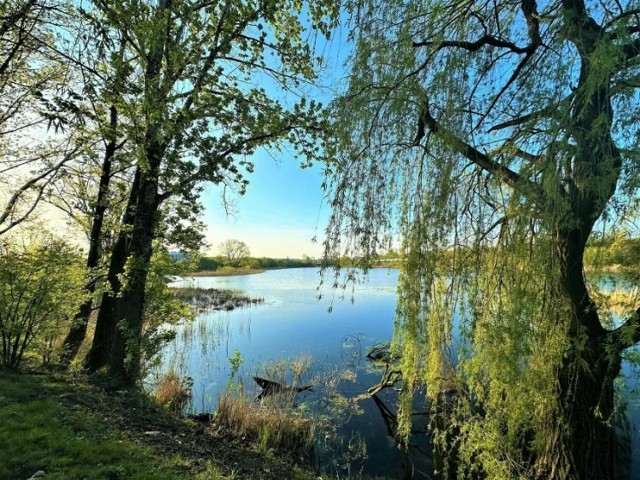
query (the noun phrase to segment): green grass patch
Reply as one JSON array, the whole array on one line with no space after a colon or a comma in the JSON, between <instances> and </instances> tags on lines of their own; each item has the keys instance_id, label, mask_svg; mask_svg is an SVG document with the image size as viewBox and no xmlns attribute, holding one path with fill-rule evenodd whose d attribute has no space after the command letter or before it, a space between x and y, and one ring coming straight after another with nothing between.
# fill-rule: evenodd
<instances>
[{"instance_id":1,"label":"green grass patch","mask_svg":"<svg viewBox=\"0 0 640 480\"><path fill-rule=\"evenodd\" d=\"M90 479L112 480L121 479L168 479L193 478L188 471L188 462L176 455L165 458L156 456L150 448L140 446L110 424L108 418L76 402L77 386L71 391L65 391L64 385L50 385L39 376L6 374L0 374L0 479L25 479L39 470L45 471L47 480ZM200 478L226 478L212 470ZM74 395L74 401L67 402Z\"/></svg>"}]
</instances>

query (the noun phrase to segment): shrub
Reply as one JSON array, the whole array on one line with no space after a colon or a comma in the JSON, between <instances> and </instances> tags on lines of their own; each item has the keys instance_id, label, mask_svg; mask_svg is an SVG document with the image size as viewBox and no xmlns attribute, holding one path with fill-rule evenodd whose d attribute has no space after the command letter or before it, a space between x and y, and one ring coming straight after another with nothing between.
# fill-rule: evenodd
<instances>
[{"instance_id":1,"label":"shrub","mask_svg":"<svg viewBox=\"0 0 640 480\"><path fill-rule=\"evenodd\" d=\"M23 359L25 352L31 350L39 354L46 363L50 360L62 332L69 324L84 297L84 271L81 258L75 250L59 239L50 238L27 246L14 244L5 241L0 247L0 366L7 368L17 368Z\"/></svg>"},{"instance_id":2,"label":"shrub","mask_svg":"<svg viewBox=\"0 0 640 480\"><path fill-rule=\"evenodd\" d=\"M196 311L185 302L173 295L173 289L167 286L165 279L167 275L183 275L194 268L193 264L183 261L175 262L167 251L158 244L155 244L149 274L146 282L144 307L142 345L143 359L143 372L147 372L155 366L159 365L161 360L159 355L164 345L175 338L175 332L171 327L182 321L190 321L194 319Z\"/></svg>"}]
</instances>

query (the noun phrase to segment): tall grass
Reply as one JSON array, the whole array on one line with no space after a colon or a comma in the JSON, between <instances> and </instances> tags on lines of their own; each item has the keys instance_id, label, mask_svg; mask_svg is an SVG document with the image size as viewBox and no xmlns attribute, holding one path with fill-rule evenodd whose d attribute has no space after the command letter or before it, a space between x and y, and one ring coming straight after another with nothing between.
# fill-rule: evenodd
<instances>
[{"instance_id":1,"label":"tall grass","mask_svg":"<svg viewBox=\"0 0 640 480\"><path fill-rule=\"evenodd\" d=\"M313 449L314 441L314 425L311 420L300 416L291 410L280 408L274 404L258 403L239 395L226 394L219 398L218 407L214 421L217 428L221 428L234 434L245 437L256 442L263 453L272 450L294 452L307 455Z\"/></svg>"},{"instance_id":2,"label":"tall grass","mask_svg":"<svg viewBox=\"0 0 640 480\"><path fill-rule=\"evenodd\" d=\"M182 378L177 374L175 370L169 370L163 376L151 395L161 404L178 414L182 412L187 404L192 400L192 391L193 381L188 377Z\"/></svg>"},{"instance_id":3,"label":"tall grass","mask_svg":"<svg viewBox=\"0 0 640 480\"><path fill-rule=\"evenodd\" d=\"M182 287L180 288L171 288L170 291L177 299L191 305L200 311L217 310L222 310L229 311L243 306L260 304L264 302L264 298L250 297L238 290L228 289L203 288L193 287Z\"/></svg>"}]
</instances>

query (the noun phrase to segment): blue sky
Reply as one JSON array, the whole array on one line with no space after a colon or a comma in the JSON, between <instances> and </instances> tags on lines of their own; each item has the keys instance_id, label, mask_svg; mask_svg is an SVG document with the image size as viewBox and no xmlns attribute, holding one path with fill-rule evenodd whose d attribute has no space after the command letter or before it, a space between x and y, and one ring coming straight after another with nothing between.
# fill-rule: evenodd
<instances>
[{"instance_id":1,"label":"blue sky","mask_svg":"<svg viewBox=\"0 0 640 480\"><path fill-rule=\"evenodd\" d=\"M221 199L222 188L209 184L202 199L206 209L204 218L207 228L208 253L217 254L217 247L223 241L231 238L240 240L247 243L253 257L300 258L304 255L320 257L322 253L322 236L329 212L321 186L323 180L322 165L317 164L310 168L301 169L298 162L285 153L277 160L262 150L254 156L255 171L247 177L250 183L244 196L231 195L235 203L232 216L225 213ZM314 244L311 239L317 234L319 242Z\"/></svg>"},{"instance_id":2,"label":"blue sky","mask_svg":"<svg viewBox=\"0 0 640 480\"><path fill-rule=\"evenodd\" d=\"M251 157L255 171L246 177L250 182L244 197L232 196L235 200L233 215L227 215L221 202L222 188L208 184L202 199L205 209L204 221L207 225L207 241L209 246L203 251L208 254L218 254L218 244L228 239L236 239L247 243L253 257L300 258L304 255L317 258L322 255L322 241L330 210L321 187L324 177L322 164L315 164L310 168L301 169L299 161L285 150L281 152L267 152L261 150ZM315 54L324 57L325 65L323 71L319 72L318 87L309 89L308 96L326 105L337 92L344 81L343 66L349 52L346 29L340 27L328 42L318 39ZM317 235L317 244L311 241ZM344 26L347 18L342 18Z\"/></svg>"}]
</instances>

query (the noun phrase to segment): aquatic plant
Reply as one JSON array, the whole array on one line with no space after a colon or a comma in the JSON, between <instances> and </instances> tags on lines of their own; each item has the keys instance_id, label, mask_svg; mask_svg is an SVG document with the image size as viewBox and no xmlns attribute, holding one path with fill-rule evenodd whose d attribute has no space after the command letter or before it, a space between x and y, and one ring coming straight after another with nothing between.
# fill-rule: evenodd
<instances>
[{"instance_id":1,"label":"aquatic plant","mask_svg":"<svg viewBox=\"0 0 640 480\"><path fill-rule=\"evenodd\" d=\"M195 307L198 311L221 310L229 311L241 307L263 303L264 299L260 297L250 297L238 290L228 289L202 288L194 287L180 287L171 289L172 294L178 299Z\"/></svg>"}]
</instances>

